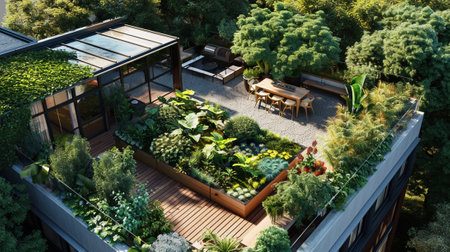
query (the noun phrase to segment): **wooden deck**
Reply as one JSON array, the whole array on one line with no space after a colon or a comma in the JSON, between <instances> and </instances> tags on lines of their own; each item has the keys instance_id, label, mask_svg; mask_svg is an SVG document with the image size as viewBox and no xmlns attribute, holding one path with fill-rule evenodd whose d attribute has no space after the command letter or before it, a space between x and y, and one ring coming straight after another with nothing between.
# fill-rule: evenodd
<instances>
[{"instance_id":1,"label":"wooden deck","mask_svg":"<svg viewBox=\"0 0 450 252\"><path fill-rule=\"evenodd\" d=\"M260 204L248 217L243 218L225 209L216 203L206 199L191 190L154 169L145 165L137 160L136 180L140 183L147 183L147 188L150 193L152 200L157 200L161 202L165 212L165 216L174 224L174 230L184 237L192 243L199 241L203 233L208 229L222 237L233 237L243 240L244 244L252 246L256 240L256 236L260 230L270 225L269 218ZM113 129L91 140L91 153L94 157L114 146Z\"/></svg>"}]
</instances>

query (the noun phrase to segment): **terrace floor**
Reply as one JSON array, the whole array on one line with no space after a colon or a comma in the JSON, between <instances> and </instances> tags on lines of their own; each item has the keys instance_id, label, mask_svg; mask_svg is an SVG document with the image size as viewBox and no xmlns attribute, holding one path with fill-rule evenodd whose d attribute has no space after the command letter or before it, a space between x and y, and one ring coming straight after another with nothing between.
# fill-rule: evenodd
<instances>
[{"instance_id":1,"label":"terrace floor","mask_svg":"<svg viewBox=\"0 0 450 252\"><path fill-rule=\"evenodd\" d=\"M248 217L243 218L225 209L216 203L208 200L191 190L156 170L138 161L135 177L138 183L146 183L151 199L160 201L167 217L174 225L174 230L193 243L199 241L207 228L222 237L230 236L239 239L247 246L253 246L260 231L272 224L261 205L256 208ZM337 95L330 94L319 90L309 89L316 98L314 103L315 115L311 115L308 122L305 118L304 111L300 111L298 119L290 120L290 115L285 118L279 118L278 114L266 112L263 108L254 108L253 98L247 99L242 77L238 77L224 85L215 83L208 79L194 75L183 70L183 82L184 88L196 91L195 98L201 100L209 100L220 105L230 113L230 116L247 115L257 120L261 127L287 137L302 145L309 145L319 135L325 135L326 119L334 115L336 106L340 101ZM90 140L91 144L91 153L94 157L114 146L113 129ZM276 224L286 227L292 223L287 217L281 220ZM170 93L167 98L174 94Z\"/></svg>"},{"instance_id":2,"label":"terrace floor","mask_svg":"<svg viewBox=\"0 0 450 252\"><path fill-rule=\"evenodd\" d=\"M321 135L325 137L326 133L325 127L327 119L335 115L337 104L342 103L341 99L338 95L318 89L308 87L311 93L316 98L313 104L315 114L308 110L309 121L306 120L304 109L300 107L299 116L290 121L290 111L287 111L287 115L282 118L274 110L270 113L264 110L263 106L258 109L255 105L254 97L252 95L248 100L246 99L247 93L244 86L242 76L237 77L224 85L220 83L213 82L209 77L201 77L183 69L183 85L184 89L190 89L195 91L195 98L201 100L207 100L221 105L223 109L227 110L231 116L244 115L248 116L256 120L262 128L270 130L282 136L287 137L295 142L304 146L308 146Z\"/></svg>"},{"instance_id":3,"label":"terrace floor","mask_svg":"<svg viewBox=\"0 0 450 252\"><path fill-rule=\"evenodd\" d=\"M135 176L138 183L147 183L146 187L150 194L151 200L156 200L160 201L164 210L166 218L170 220L174 225L174 230L184 237L189 241L193 243L201 240L202 234L208 229L222 237L232 237L243 240L243 243L248 246L253 246L257 235L261 230L271 225L270 219L260 204L249 216L243 218L225 209L218 204L207 199L149 166L137 161L137 167ZM106 150L110 149L114 146L113 129L90 140L92 156L97 156ZM284 218L277 222L282 226L290 224L288 218Z\"/></svg>"}]
</instances>

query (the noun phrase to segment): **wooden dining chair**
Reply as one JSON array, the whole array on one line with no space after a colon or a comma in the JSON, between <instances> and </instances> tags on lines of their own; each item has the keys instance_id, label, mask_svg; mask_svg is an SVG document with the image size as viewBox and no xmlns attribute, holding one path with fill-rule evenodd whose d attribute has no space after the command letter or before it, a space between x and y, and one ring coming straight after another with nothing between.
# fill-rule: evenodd
<instances>
[{"instance_id":1,"label":"wooden dining chair","mask_svg":"<svg viewBox=\"0 0 450 252\"><path fill-rule=\"evenodd\" d=\"M266 109L267 103L267 97L271 94L262 90L260 91L256 91L255 89L255 108L259 101L261 105L262 100L263 102L264 100L265 106L264 108Z\"/></svg>"},{"instance_id":2,"label":"wooden dining chair","mask_svg":"<svg viewBox=\"0 0 450 252\"><path fill-rule=\"evenodd\" d=\"M247 100L249 99L250 95L254 95L256 87L254 85L258 82L254 79L251 79L247 81L244 81L245 88L247 92Z\"/></svg>"},{"instance_id":3,"label":"wooden dining chair","mask_svg":"<svg viewBox=\"0 0 450 252\"><path fill-rule=\"evenodd\" d=\"M297 102L293 100L289 99L286 99L281 101L284 106L284 107L281 113L282 115L286 115L285 110L288 109L291 111L291 120L293 120L294 115L294 111L296 107Z\"/></svg>"},{"instance_id":4,"label":"wooden dining chair","mask_svg":"<svg viewBox=\"0 0 450 252\"><path fill-rule=\"evenodd\" d=\"M305 109L306 118L308 121L308 116L307 109L310 108L314 115L314 111L312 103L315 99L315 97L313 95L309 94L307 94L306 98L302 99L299 105Z\"/></svg>"},{"instance_id":5,"label":"wooden dining chair","mask_svg":"<svg viewBox=\"0 0 450 252\"><path fill-rule=\"evenodd\" d=\"M279 113L281 116L281 103L283 99L283 97L276 95L274 95L270 96L269 94L268 98L270 101L270 106L268 110L269 113L274 105L277 106L278 104Z\"/></svg>"}]
</instances>

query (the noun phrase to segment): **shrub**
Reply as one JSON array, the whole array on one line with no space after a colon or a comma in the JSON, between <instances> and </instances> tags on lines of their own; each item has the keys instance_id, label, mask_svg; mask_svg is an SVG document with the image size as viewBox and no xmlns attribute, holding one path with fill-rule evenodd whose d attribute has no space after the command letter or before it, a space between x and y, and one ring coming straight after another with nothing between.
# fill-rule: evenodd
<instances>
[{"instance_id":1,"label":"shrub","mask_svg":"<svg viewBox=\"0 0 450 252\"><path fill-rule=\"evenodd\" d=\"M239 247L240 245L240 241L230 237L227 237L222 239L217 235L213 233L209 230L207 230L203 236L201 240L205 242L205 246L207 249L207 251L228 252L236 252L240 251Z\"/></svg>"},{"instance_id":2,"label":"shrub","mask_svg":"<svg viewBox=\"0 0 450 252\"><path fill-rule=\"evenodd\" d=\"M157 119L160 124L160 128L161 126L166 131L170 131L178 127L178 120L183 118L183 117L180 110L176 107L171 105L165 104L163 104L158 111Z\"/></svg>"},{"instance_id":3,"label":"shrub","mask_svg":"<svg viewBox=\"0 0 450 252\"><path fill-rule=\"evenodd\" d=\"M168 164L174 166L180 158L189 157L193 149L193 145L191 140L183 135L182 134L172 135L168 133L165 133L158 137L154 139L150 147L150 151L154 156L155 158Z\"/></svg>"},{"instance_id":4,"label":"shrub","mask_svg":"<svg viewBox=\"0 0 450 252\"><path fill-rule=\"evenodd\" d=\"M28 211L30 207L28 197L22 194L17 194L17 188L12 186L4 179L0 177L0 251L45 251L47 246L44 239L40 238L40 231L34 231L26 236L22 230L22 224L26 217Z\"/></svg>"},{"instance_id":5,"label":"shrub","mask_svg":"<svg viewBox=\"0 0 450 252\"><path fill-rule=\"evenodd\" d=\"M284 214L283 201L282 203L281 198L274 196L269 196L262 204L265 210L270 217L271 217L272 223L276 222L276 220Z\"/></svg>"},{"instance_id":6,"label":"shrub","mask_svg":"<svg viewBox=\"0 0 450 252\"><path fill-rule=\"evenodd\" d=\"M274 251L281 252L290 252L290 242L288 232L285 230L276 226L270 226L266 229L265 229L259 233L255 246L255 250L263 252L270 252Z\"/></svg>"},{"instance_id":7,"label":"shrub","mask_svg":"<svg viewBox=\"0 0 450 252\"><path fill-rule=\"evenodd\" d=\"M63 147L57 147L54 153L50 155L50 162L51 168L55 176L70 187L74 187L75 185L77 174L85 175L87 172L89 163L91 159L89 142L85 139L79 136L74 136L73 138L65 143Z\"/></svg>"},{"instance_id":8,"label":"shrub","mask_svg":"<svg viewBox=\"0 0 450 252\"><path fill-rule=\"evenodd\" d=\"M100 198L108 200L108 202L112 202L113 198L113 192L122 192L127 198L131 189L135 182L135 178L134 175L136 167L136 162L133 157L134 152L129 145L121 152L115 147L103 153L99 159L93 162L94 174L93 180L98 194Z\"/></svg>"},{"instance_id":9,"label":"shrub","mask_svg":"<svg viewBox=\"0 0 450 252\"><path fill-rule=\"evenodd\" d=\"M188 241L177 233L175 232L174 232L170 234L164 234L158 235L157 240L152 244L151 248L153 251L164 252L185 252L189 250L190 249L190 245Z\"/></svg>"},{"instance_id":10,"label":"shrub","mask_svg":"<svg viewBox=\"0 0 450 252\"><path fill-rule=\"evenodd\" d=\"M165 218L163 210L161 207L159 202L150 202L149 194L145 188L145 184L140 184L136 190L128 200L122 191L114 194L114 205L107 210L113 215L115 220L119 221L125 228L138 235L143 239L146 240L151 237L155 237L160 234L170 232L171 230L171 223Z\"/></svg>"},{"instance_id":11,"label":"shrub","mask_svg":"<svg viewBox=\"0 0 450 252\"><path fill-rule=\"evenodd\" d=\"M261 130L257 122L253 119L249 117L245 116L238 116L229 120L226 124L224 130L224 136L227 138L236 138L236 142L256 141L261 133Z\"/></svg>"},{"instance_id":12,"label":"shrub","mask_svg":"<svg viewBox=\"0 0 450 252\"><path fill-rule=\"evenodd\" d=\"M263 160L258 163L258 169L263 172L266 177L267 177L268 181L272 180L282 171L288 168L289 163L284 159L280 158L272 158L274 159L268 158L264 158Z\"/></svg>"},{"instance_id":13,"label":"shrub","mask_svg":"<svg viewBox=\"0 0 450 252\"><path fill-rule=\"evenodd\" d=\"M203 172L196 168L191 168L191 176L196 179L200 181L209 186L214 186L216 182L214 177L208 174Z\"/></svg>"}]
</instances>

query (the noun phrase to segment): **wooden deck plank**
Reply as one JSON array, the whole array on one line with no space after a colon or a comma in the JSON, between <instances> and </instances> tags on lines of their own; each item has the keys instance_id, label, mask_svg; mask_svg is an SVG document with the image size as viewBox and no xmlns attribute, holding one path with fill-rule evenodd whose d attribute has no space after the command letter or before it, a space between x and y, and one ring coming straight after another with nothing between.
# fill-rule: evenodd
<instances>
[{"instance_id":1,"label":"wooden deck plank","mask_svg":"<svg viewBox=\"0 0 450 252\"><path fill-rule=\"evenodd\" d=\"M250 215L245 218L239 216L224 208L218 204L207 199L149 166L137 161L137 164L135 176L138 183L147 183L146 188L149 191L151 200L156 200L160 201L165 213L166 218L174 224L174 230L186 238L191 242L199 241L204 232L208 229L222 237L228 236L241 239L253 229L266 215L262 206L258 206ZM91 144L91 155L95 156L114 146L113 130L108 131L90 140Z\"/></svg>"}]
</instances>

